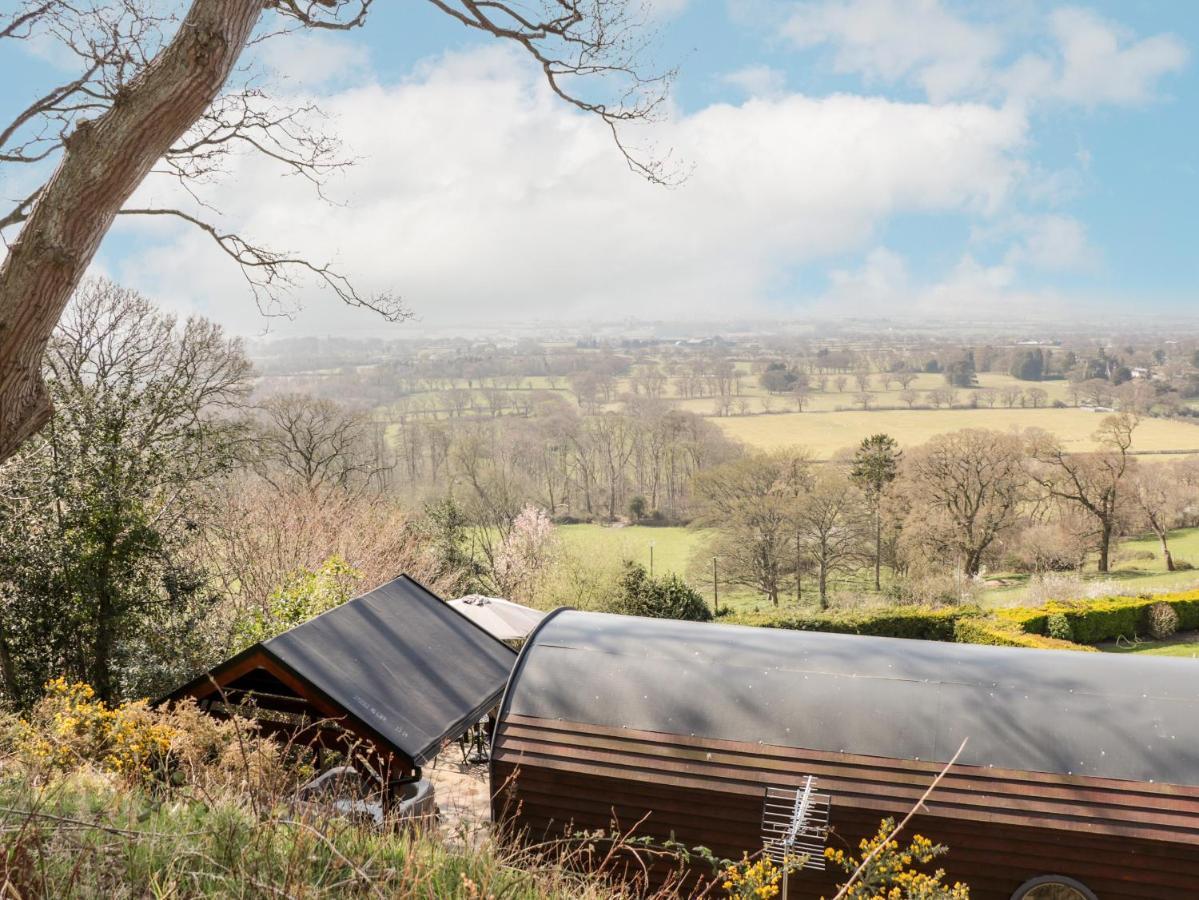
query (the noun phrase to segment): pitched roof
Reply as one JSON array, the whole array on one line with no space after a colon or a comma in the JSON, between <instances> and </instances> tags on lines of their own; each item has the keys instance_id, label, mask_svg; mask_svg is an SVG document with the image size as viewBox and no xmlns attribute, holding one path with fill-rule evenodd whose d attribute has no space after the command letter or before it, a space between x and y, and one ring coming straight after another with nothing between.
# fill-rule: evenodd
<instances>
[{"instance_id":1,"label":"pitched roof","mask_svg":"<svg viewBox=\"0 0 1199 900\"><path fill-rule=\"evenodd\" d=\"M968 737L960 764L1199 786L1199 669L1189 660L986 646L757 628L562 611L549 616L528 640L512 677L501 713L641 730L871 756L946 762Z\"/></svg>"},{"instance_id":2,"label":"pitched roof","mask_svg":"<svg viewBox=\"0 0 1199 900\"><path fill-rule=\"evenodd\" d=\"M446 740L455 738L499 700L516 656L514 651L452 608L414 579L403 576L248 649L176 690L166 700L198 693L213 678L220 684L222 673L234 671L241 662L260 652L311 689L312 693L350 718L391 749L400 752L419 766L429 760Z\"/></svg>"}]
</instances>

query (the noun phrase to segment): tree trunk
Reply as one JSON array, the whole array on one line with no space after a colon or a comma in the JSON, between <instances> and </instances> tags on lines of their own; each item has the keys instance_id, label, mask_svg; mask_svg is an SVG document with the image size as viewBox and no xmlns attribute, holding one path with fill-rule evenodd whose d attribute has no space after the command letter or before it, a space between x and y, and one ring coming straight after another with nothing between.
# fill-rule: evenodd
<instances>
[{"instance_id":1,"label":"tree trunk","mask_svg":"<svg viewBox=\"0 0 1199 900\"><path fill-rule=\"evenodd\" d=\"M82 121L66 141L62 157L0 269L0 462L7 458L47 421L53 410L41 376L42 353L72 293L91 262L114 217L156 163L214 101L240 55L264 7L264 0L194 0L174 39L117 98L111 107L94 121Z\"/></svg>"},{"instance_id":2,"label":"tree trunk","mask_svg":"<svg viewBox=\"0 0 1199 900\"><path fill-rule=\"evenodd\" d=\"M966 576L972 578L978 574L981 566L981 551L972 550L967 552L965 558L963 571Z\"/></svg>"},{"instance_id":3,"label":"tree trunk","mask_svg":"<svg viewBox=\"0 0 1199 900\"><path fill-rule=\"evenodd\" d=\"M1098 567L1098 572L1105 574L1109 572L1110 550L1110 546L1113 528L1110 521L1105 520L1102 524L1100 536Z\"/></svg>"},{"instance_id":4,"label":"tree trunk","mask_svg":"<svg viewBox=\"0 0 1199 900\"><path fill-rule=\"evenodd\" d=\"M1175 564L1168 546L1167 534L1163 531L1158 534L1158 536L1166 566L1168 572L1175 572Z\"/></svg>"},{"instance_id":5,"label":"tree trunk","mask_svg":"<svg viewBox=\"0 0 1199 900\"><path fill-rule=\"evenodd\" d=\"M881 567L881 508L876 505L875 512L875 539L874 570L874 585L876 591L881 591L880 569Z\"/></svg>"},{"instance_id":6,"label":"tree trunk","mask_svg":"<svg viewBox=\"0 0 1199 900\"><path fill-rule=\"evenodd\" d=\"M818 568L818 583L820 607L823 611L828 609L827 590L827 566L824 558L821 558Z\"/></svg>"}]
</instances>

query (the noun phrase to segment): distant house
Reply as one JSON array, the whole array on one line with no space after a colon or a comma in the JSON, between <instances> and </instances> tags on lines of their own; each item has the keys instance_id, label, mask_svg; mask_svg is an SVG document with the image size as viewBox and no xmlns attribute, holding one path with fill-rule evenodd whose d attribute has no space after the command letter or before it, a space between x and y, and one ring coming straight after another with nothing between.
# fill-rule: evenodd
<instances>
[{"instance_id":1,"label":"distant house","mask_svg":"<svg viewBox=\"0 0 1199 900\"><path fill-rule=\"evenodd\" d=\"M1193 660L1011 648L763 629L563 611L548 616L526 645L505 693L492 749L493 814L533 840L562 836L563 831L639 826L642 835L706 846L722 858L760 851L767 789L794 788L810 775L829 801L830 846L854 848L887 817L903 817L966 739L962 754L911 827L951 850L938 864L970 887L973 900L1125 900L1195 896L1199 877L1199 679ZM792 879L792 892L803 897L833 896L836 873L804 872ZM651 872L659 882L669 873L660 867Z\"/></svg>"}]
</instances>

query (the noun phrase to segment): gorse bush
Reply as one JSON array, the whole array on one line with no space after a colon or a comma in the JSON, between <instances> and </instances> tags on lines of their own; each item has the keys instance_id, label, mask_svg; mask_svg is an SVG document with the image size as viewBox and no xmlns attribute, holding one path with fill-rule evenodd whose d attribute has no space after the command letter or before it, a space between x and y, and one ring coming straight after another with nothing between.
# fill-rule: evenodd
<instances>
[{"instance_id":1,"label":"gorse bush","mask_svg":"<svg viewBox=\"0 0 1199 900\"><path fill-rule=\"evenodd\" d=\"M180 702L169 708L155 708L142 701L109 705L98 699L90 686L57 678L46 685L46 695L23 716L8 718L2 749L9 754L8 772L20 772L31 781L46 783L65 773L89 771L152 787L179 785L209 793L234 786L247 797L273 796L313 774L304 747L290 757L282 745L259 734L255 723L244 719L218 719L201 711L193 701Z\"/></svg>"},{"instance_id":2,"label":"gorse bush","mask_svg":"<svg viewBox=\"0 0 1199 900\"><path fill-rule=\"evenodd\" d=\"M87 764L112 773L133 777L148 774L153 766L159 764L169 749L175 730L143 702L127 703L113 708L97 700L92 687L58 678L46 684L46 696L33 707L28 716L16 720L10 731L11 748L30 771L71 770Z\"/></svg>"},{"instance_id":3,"label":"gorse bush","mask_svg":"<svg viewBox=\"0 0 1199 900\"><path fill-rule=\"evenodd\" d=\"M944 884L945 870L938 869L930 873L919 870L947 852L948 848L918 834L904 847L893 837L896 827L893 818L882 822L876 835L869 839L862 839L859 845L860 855L857 859L842 849L827 848L825 859L850 874L864 864L859 880L850 887L844 896L849 900L969 900L969 888L963 883Z\"/></svg>"}]
</instances>

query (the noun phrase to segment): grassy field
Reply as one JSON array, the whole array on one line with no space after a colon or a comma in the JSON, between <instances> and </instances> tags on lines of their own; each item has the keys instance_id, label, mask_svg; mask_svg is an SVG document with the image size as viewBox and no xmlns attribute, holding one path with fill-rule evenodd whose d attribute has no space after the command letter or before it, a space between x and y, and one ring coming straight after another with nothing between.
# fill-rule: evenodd
<instances>
[{"instance_id":1,"label":"grassy field","mask_svg":"<svg viewBox=\"0 0 1199 900\"><path fill-rule=\"evenodd\" d=\"M986 428L1005 431L1036 427L1055 433L1072 449L1082 450L1094 447L1091 436L1102 420L1102 416L1089 410L1073 409L998 409L894 410L792 413L721 418L714 420L728 435L750 445L767 449L792 445L807 446L818 458L826 459L842 448L854 447L862 438L878 432L888 433L904 446L918 445L938 434L963 428ZM1186 422L1161 419L1143 419L1135 434L1133 451L1199 451L1199 428Z\"/></svg>"},{"instance_id":2,"label":"grassy field","mask_svg":"<svg viewBox=\"0 0 1199 900\"><path fill-rule=\"evenodd\" d=\"M1084 575L1088 581L1112 582L1117 590L1131 593L1175 591L1199 587L1199 570L1167 572L1156 538L1147 537L1122 540L1117 547L1111 572L1103 576L1091 570ZM1004 606L1018 605L1024 601L1028 592L1027 576L1002 576L1008 585L987 590L980 599L985 605ZM1177 530L1170 537L1171 552L1176 562L1189 562L1199 567L1199 528ZM1153 559L1138 559L1132 558L1145 553L1153 553Z\"/></svg>"},{"instance_id":3,"label":"grassy field","mask_svg":"<svg viewBox=\"0 0 1199 900\"><path fill-rule=\"evenodd\" d=\"M598 556L633 560L649 568L650 562L650 545L653 545L654 575L674 573L684 577L691 554L703 539L703 532L681 527L653 527L637 526L615 527L590 524L560 526L557 530L566 549Z\"/></svg>"},{"instance_id":4,"label":"grassy field","mask_svg":"<svg viewBox=\"0 0 1199 900\"><path fill-rule=\"evenodd\" d=\"M609 526L583 524L558 527L558 533L568 551L617 564L624 559L634 560L648 567L650 562L650 544L653 543L654 571L656 575L673 573L686 578L708 599L712 595L707 558L703 555L706 532L682 527ZM1084 576L1087 581L1110 584L1115 591L1132 593L1183 590L1199 586L1199 570L1166 572L1156 538L1138 538L1121 542L1117 550L1113 571L1105 576L1091 571ZM1026 601L1029 592L1028 576L998 575L1007 584L986 590L978 599L986 606L1014 606ZM1169 542L1175 559L1199 565L1199 527L1175 532ZM768 601L751 590L722 585L721 602L739 609L765 609ZM857 583L838 582L837 589L869 590L868 578ZM1134 559L1147 552L1154 554L1152 559Z\"/></svg>"},{"instance_id":5,"label":"grassy field","mask_svg":"<svg viewBox=\"0 0 1199 900\"><path fill-rule=\"evenodd\" d=\"M1160 641L1150 641L1107 643L1096 645L1102 652L1125 653L1199 659L1199 632L1185 632L1168 639Z\"/></svg>"}]
</instances>

